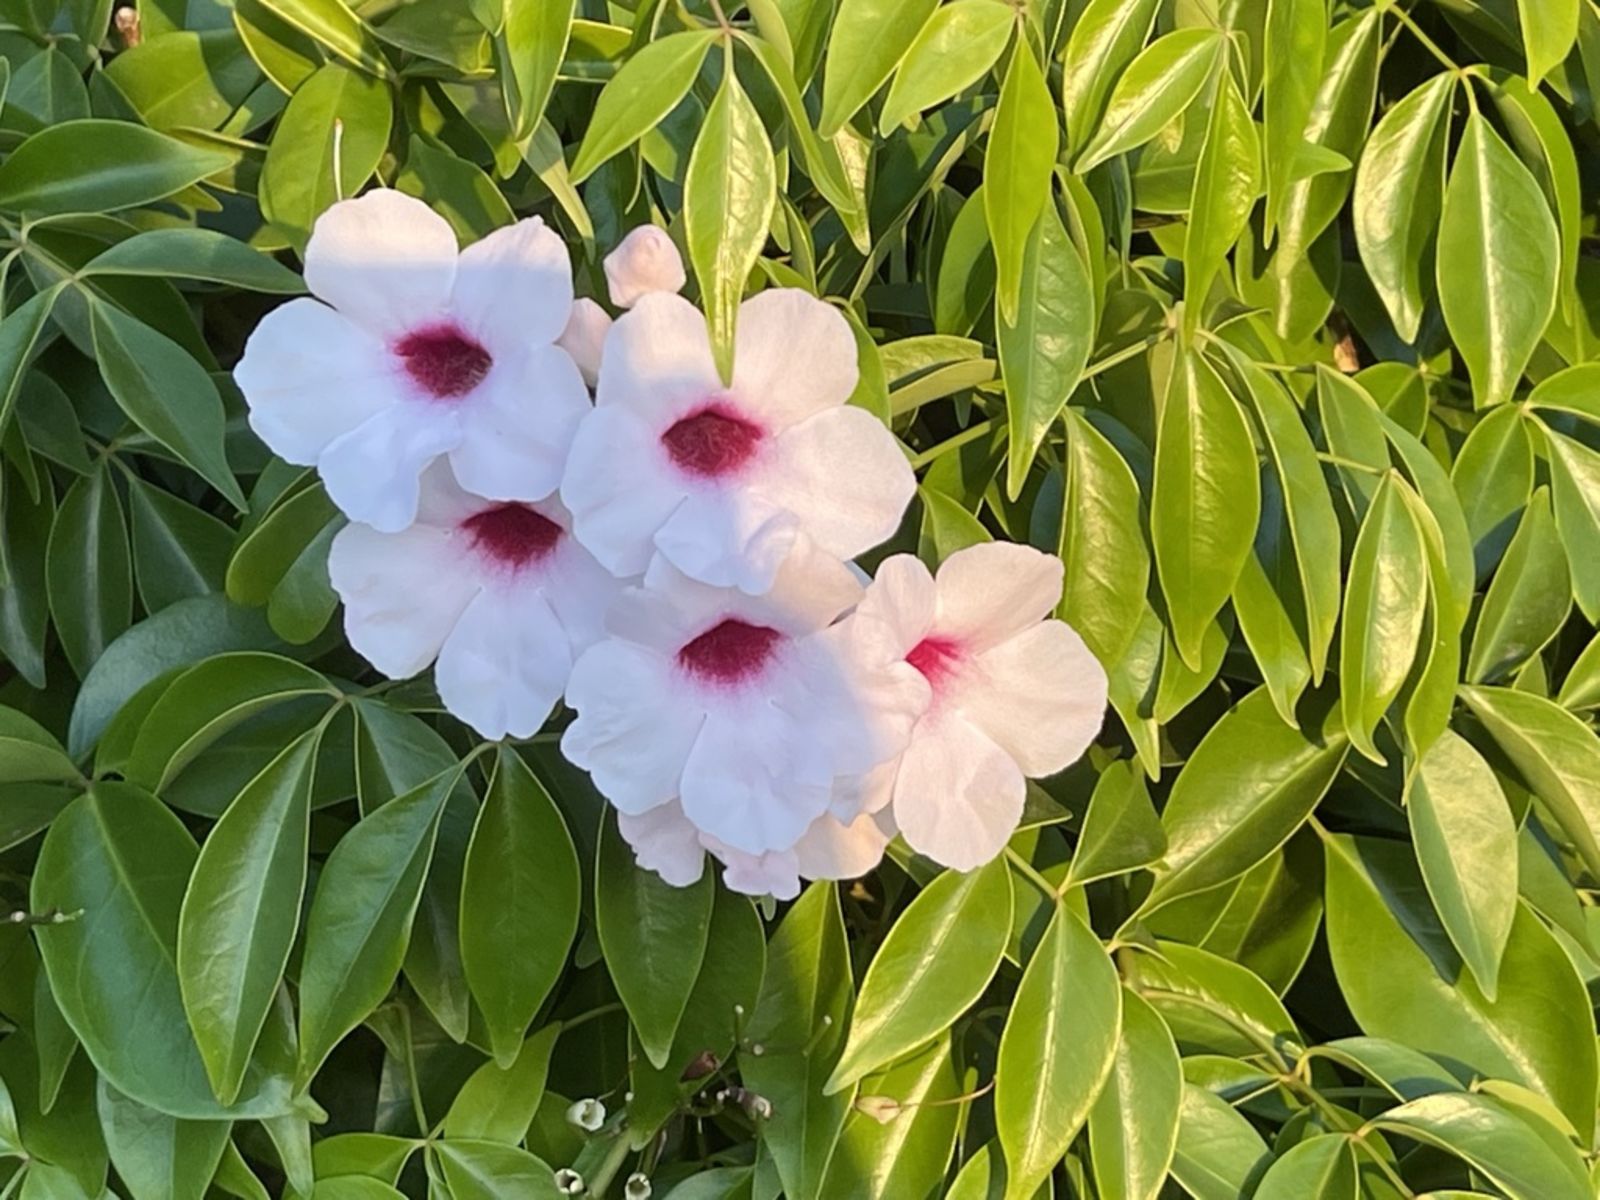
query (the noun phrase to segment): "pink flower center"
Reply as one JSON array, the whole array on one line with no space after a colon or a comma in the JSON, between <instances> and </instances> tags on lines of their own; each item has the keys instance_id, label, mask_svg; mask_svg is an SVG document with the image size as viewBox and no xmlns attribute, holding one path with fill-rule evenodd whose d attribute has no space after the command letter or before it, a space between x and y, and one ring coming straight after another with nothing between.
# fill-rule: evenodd
<instances>
[{"instance_id":1,"label":"pink flower center","mask_svg":"<svg viewBox=\"0 0 1600 1200\"><path fill-rule=\"evenodd\" d=\"M440 324L415 330L407 334L394 345L394 353L400 358L413 381L429 396L436 399L456 399L470 392L485 378L493 362L488 352L473 339L453 324Z\"/></svg>"},{"instance_id":2,"label":"pink flower center","mask_svg":"<svg viewBox=\"0 0 1600 1200\"><path fill-rule=\"evenodd\" d=\"M680 665L693 676L707 682L723 685L737 684L757 675L769 662L783 636L778 630L729 618L697 636L683 647L677 655Z\"/></svg>"},{"instance_id":3,"label":"pink flower center","mask_svg":"<svg viewBox=\"0 0 1600 1200\"><path fill-rule=\"evenodd\" d=\"M509 502L482 510L463 521L459 527L472 539L473 548L498 565L512 569L518 569L540 561L553 551L563 532L562 527L525 504Z\"/></svg>"},{"instance_id":4,"label":"pink flower center","mask_svg":"<svg viewBox=\"0 0 1600 1200\"><path fill-rule=\"evenodd\" d=\"M957 673L965 653L958 643L950 639L933 636L922 639L906 656L906 661L923 675L936 693Z\"/></svg>"},{"instance_id":5,"label":"pink flower center","mask_svg":"<svg viewBox=\"0 0 1600 1200\"><path fill-rule=\"evenodd\" d=\"M674 462L689 474L709 478L725 476L745 465L754 454L764 435L760 427L726 408L713 404L679 420L663 434L661 440Z\"/></svg>"}]
</instances>

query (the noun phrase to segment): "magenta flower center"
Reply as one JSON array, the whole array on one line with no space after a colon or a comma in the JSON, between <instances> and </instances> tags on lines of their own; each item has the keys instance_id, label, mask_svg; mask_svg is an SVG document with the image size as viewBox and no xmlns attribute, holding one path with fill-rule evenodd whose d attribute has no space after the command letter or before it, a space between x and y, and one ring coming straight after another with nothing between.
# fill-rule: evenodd
<instances>
[{"instance_id":1,"label":"magenta flower center","mask_svg":"<svg viewBox=\"0 0 1600 1200\"><path fill-rule=\"evenodd\" d=\"M552 552L563 533L562 527L527 505L510 502L482 510L463 521L460 527L472 540L473 548L499 566L517 569L536 563Z\"/></svg>"},{"instance_id":2,"label":"magenta flower center","mask_svg":"<svg viewBox=\"0 0 1600 1200\"><path fill-rule=\"evenodd\" d=\"M483 347L453 324L442 324L411 331L394 345L394 352L402 361L409 376L426 394L435 399L456 399L470 392L484 379L492 365L493 359Z\"/></svg>"},{"instance_id":3,"label":"magenta flower center","mask_svg":"<svg viewBox=\"0 0 1600 1200\"><path fill-rule=\"evenodd\" d=\"M725 476L745 465L755 453L764 435L760 427L723 407L712 405L675 422L662 436L661 440L673 461L688 474L709 478Z\"/></svg>"},{"instance_id":4,"label":"magenta flower center","mask_svg":"<svg viewBox=\"0 0 1600 1200\"><path fill-rule=\"evenodd\" d=\"M936 692L956 673L964 656L961 646L951 639L933 636L922 639L906 656L906 661L921 673Z\"/></svg>"},{"instance_id":5,"label":"magenta flower center","mask_svg":"<svg viewBox=\"0 0 1600 1200\"><path fill-rule=\"evenodd\" d=\"M694 638L678 652L678 662L690 674L706 682L724 685L737 684L757 675L768 663L784 636L777 629L728 618Z\"/></svg>"}]
</instances>

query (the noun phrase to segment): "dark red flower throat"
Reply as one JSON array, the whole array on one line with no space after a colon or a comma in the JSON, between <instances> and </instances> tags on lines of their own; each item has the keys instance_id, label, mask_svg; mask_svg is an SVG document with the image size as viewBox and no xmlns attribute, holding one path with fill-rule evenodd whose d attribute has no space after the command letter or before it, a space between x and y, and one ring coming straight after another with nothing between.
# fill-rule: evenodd
<instances>
[{"instance_id":1,"label":"dark red flower throat","mask_svg":"<svg viewBox=\"0 0 1600 1200\"><path fill-rule=\"evenodd\" d=\"M728 618L694 638L679 651L677 657L681 666L693 676L707 682L726 685L736 684L758 674L771 658L783 636L777 629Z\"/></svg>"},{"instance_id":2,"label":"dark red flower throat","mask_svg":"<svg viewBox=\"0 0 1600 1200\"><path fill-rule=\"evenodd\" d=\"M394 351L402 361L409 376L426 394L435 399L456 399L468 393L484 380L492 365L493 359L482 346L453 324L442 324L411 331L394 345Z\"/></svg>"},{"instance_id":3,"label":"dark red flower throat","mask_svg":"<svg viewBox=\"0 0 1600 1200\"><path fill-rule=\"evenodd\" d=\"M731 474L747 463L754 455L764 435L760 427L722 406L711 404L673 424L662 436L661 440L673 461L688 474L709 478Z\"/></svg>"},{"instance_id":4,"label":"dark red flower throat","mask_svg":"<svg viewBox=\"0 0 1600 1200\"><path fill-rule=\"evenodd\" d=\"M560 526L527 505L509 502L480 511L462 522L461 527L471 538L475 549L502 566L517 569L539 561L553 551L563 532Z\"/></svg>"}]
</instances>

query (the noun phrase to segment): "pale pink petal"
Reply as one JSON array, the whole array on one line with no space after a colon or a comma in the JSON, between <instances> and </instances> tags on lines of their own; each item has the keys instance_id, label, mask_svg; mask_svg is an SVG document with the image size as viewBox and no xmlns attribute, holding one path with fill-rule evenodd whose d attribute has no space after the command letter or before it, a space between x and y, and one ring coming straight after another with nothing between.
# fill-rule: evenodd
<instances>
[{"instance_id":1,"label":"pale pink petal","mask_svg":"<svg viewBox=\"0 0 1600 1200\"><path fill-rule=\"evenodd\" d=\"M955 552L940 567L936 577L937 599L936 633L958 641L969 651L980 651L1004 641L1048 616L1059 602L1062 588L1063 567L1060 559L1024 545L1005 542L980 543Z\"/></svg>"},{"instance_id":2,"label":"pale pink petal","mask_svg":"<svg viewBox=\"0 0 1600 1200\"><path fill-rule=\"evenodd\" d=\"M539 564L537 587L562 624L576 656L603 638L608 612L623 590L622 583L594 559L569 533L557 546L547 562Z\"/></svg>"},{"instance_id":3,"label":"pale pink petal","mask_svg":"<svg viewBox=\"0 0 1600 1200\"><path fill-rule=\"evenodd\" d=\"M841 407L821 412L778 434L763 459L754 486L769 501L796 514L804 531L823 549L841 558L851 558L885 541L896 532L916 488L915 477L893 434L863 408Z\"/></svg>"},{"instance_id":4,"label":"pale pink petal","mask_svg":"<svg viewBox=\"0 0 1600 1200\"><path fill-rule=\"evenodd\" d=\"M543 598L525 588L484 588L466 608L440 650L434 678L445 708L488 740L532 736L544 723L566 685L572 664L572 648L562 625Z\"/></svg>"},{"instance_id":5,"label":"pale pink petal","mask_svg":"<svg viewBox=\"0 0 1600 1200\"><path fill-rule=\"evenodd\" d=\"M970 670L962 672L952 700L964 717L1007 751L1026 776L1040 777L1060 771L1081 756L1101 730L1107 701L1107 674L1078 634L1063 622L1048 619L980 654Z\"/></svg>"},{"instance_id":6,"label":"pale pink petal","mask_svg":"<svg viewBox=\"0 0 1600 1200\"><path fill-rule=\"evenodd\" d=\"M634 308L616 320L606 339L596 397L598 407L623 405L652 427L654 438L686 411L724 393L711 353L705 319L698 309L681 297L663 291L643 295Z\"/></svg>"},{"instance_id":7,"label":"pale pink petal","mask_svg":"<svg viewBox=\"0 0 1600 1200\"><path fill-rule=\"evenodd\" d=\"M597 383L605 338L613 322L612 318L592 299L585 297L574 300L568 324L555 344L567 352L577 366L586 385L592 390Z\"/></svg>"},{"instance_id":8,"label":"pale pink petal","mask_svg":"<svg viewBox=\"0 0 1600 1200\"><path fill-rule=\"evenodd\" d=\"M781 564L769 591L761 595L734 598L740 610L759 622L798 636L824 629L860 601L863 590L858 574L852 567L819 550L803 538Z\"/></svg>"},{"instance_id":9,"label":"pale pink petal","mask_svg":"<svg viewBox=\"0 0 1600 1200\"><path fill-rule=\"evenodd\" d=\"M536 216L493 231L461 252L456 270L451 309L459 322L496 358L531 344L555 342L566 327L574 304L570 253L562 239Z\"/></svg>"},{"instance_id":10,"label":"pale pink petal","mask_svg":"<svg viewBox=\"0 0 1600 1200\"><path fill-rule=\"evenodd\" d=\"M447 530L418 524L398 533L386 534L362 524L350 524L336 534L329 552L329 578L345 605L345 630L353 648L389 678L406 678L424 669L435 657L480 584Z\"/></svg>"},{"instance_id":11,"label":"pale pink petal","mask_svg":"<svg viewBox=\"0 0 1600 1200\"><path fill-rule=\"evenodd\" d=\"M770 896L781 901L791 900L799 895L800 885L796 855L792 850L776 851L753 855L719 844L713 839L704 839L711 842L710 849L724 865L723 882L730 890L752 896Z\"/></svg>"},{"instance_id":12,"label":"pale pink petal","mask_svg":"<svg viewBox=\"0 0 1600 1200\"><path fill-rule=\"evenodd\" d=\"M703 875L705 853L695 827L684 816L676 801L662 804L640 814L618 813L618 831L633 849L638 865L657 874L671 886L686 887L696 883Z\"/></svg>"},{"instance_id":13,"label":"pale pink petal","mask_svg":"<svg viewBox=\"0 0 1600 1200\"><path fill-rule=\"evenodd\" d=\"M652 292L678 293L686 285L687 278L682 257L667 231L655 225L643 225L631 230L611 253L604 257L603 266L611 302L619 308L630 308L643 296Z\"/></svg>"},{"instance_id":14,"label":"pale pink petal","mask_svg":"<svg viewBox=\"0 0 1600 1200\"><path fill-rule=\"evenodd\" d=\"M569 680L565 697L578 716L562 735L561 750L570 763L590 772L599 791L621 812L639 814L678 796L685 764L705 719L704 710L684 701L669 660L614 639L595 644L577 659Z\"/></svg>"},{"instance_id":15,"label":"pale pink petal","mask_svg":"<svg viewBox=\"0 0 1600 1200\"><path fill-rule=\"evenodd\" d=\"M873 816L864 814L847 824L830 815L818 818L795 844L794 853L799 873L807 878L837 880L859 878L874 869L880 862L890 837Z\"/></svg>"},{"instance_id":16,"label":"pale pink petal","mask_svg":"<svg viewBox=\"0 0 1600 1200\"><path fill-rule=\"evenodd\" d=\"M419 482L418 523L429 524L453 530L462 522L485 507L485 499L464 490L454 476L447 457L436 458L422 473Z\"/></svg>"},{"instance_id":17,"label":"pale pink petal","mask_svg":"<svg viewBox=\"0 0 1600 1200\"><path fill-rule=\"evenodd\" d=\"M450 409L409 401L390 406L328 445L317 464L330 498L349 517L385 532L401 531L415 521L419 500L419 476L436 457L457 445L461 436L458 417Z\"/></svg>"},{"instance_id":18,"label":"pale pink petal","mask_svg":"<svg viewBox=\"0 0 1600 1200\"><path fill-rule=\"evenodd\" d=\"M836 777L830 803L830 814L840 821L851 822L860 814L886 814L893 797L894 784L898 773L900 756L896 755L862 774Z\"/></svg>"},{"instance_id":19,"label":"pale pink petal","mask_svg":"<svg viewBox=\"0 0 1600 1200\"><path fill-rule=\"evenodd\" d=\"M926 679L906 661L882 655L867 657L858 638L852 638L849 620L803 640L794 648L792 677L796 687L779 695L774 701L807 727L810 737L828 757L834 775L861 775L905 750L913 728L930 706L933 693Z\"/></svg>"},{"instance_id":20,"label":"pale pink petal","mask_svg":"<svg viewBox=\"0 0 1600 1200\"><path fill-rule=\"evenodd\" d=\"M451 226L423 202L397 191L381 188L333 205L317 219L304 256L304 277L310 292L386 340L446 314L455 277L458 248Z\"/></svg>"},{"instance_id":21,"label":"pale pink petal","mask_svg":"<svg viewBox=\"0 0 1600 1200\"><path fill-rule=\"evenodd\" d=\"M684 766L680 798L686 816L705 833L735 849L754 854L791 847L810 823L827 809L831 785L803 778L817 768L818 747L799 744L792 721L759 700L734 706L708 717Z\"/></svg>"},{"instance_id":22,"label":"pale pink petal","mask_svg":"<svg viewBox=\"0 0 1600 1200\"><path fill-rule=\"evenodd\" d=\"M902 658L927 636L935 620L937 596L933 575L915 555L899 554L887 558L881 563L861 602L849 619L851 625L860 627L859 637L884 637L897 656Z\"/></svg>"},{"instance_id":23,"label":"pale pink petal","mask_svg":"<svg viewBox=\"0 0 1600 1200\"><path fill-rule=\"evenodd\" d=\"M248 403L250 426L275 454L296 465L313 465L327 445L396 401L400 394L389 352L381 340L325 304L309 298L297 298L274 309L262 319L250 337L233 375Z\"/></svg>"},{"instance_id":24,"label":"pale pink petal","mask_svg":"<svg viewBox=\"0 0 1600 1200\"><path fill-rule=\"evenodd\" d=\"M901 761L894 792L893 816L910 847L942 864L959 871L970 870L993 859L1002 850L1018 824L1023 810L1026 784L1018 765L989 737L957 716L947 715L939 719L927 718L921 723Z\"/></svg>"},{"instance_id":25,"label":"pale pink petal","mask_svg":"<svg viewBox=\"0 0 1600 1200\"><path fill-rule=\"evenodd\" d=\"M663 468L656 435L631 412L615 407L599 407L583 418L574 437L561 485L561 499L573 515L573 529L580 542L609 570L621 577L642 575L655 553L653 536L687 495L681 483Z\"/></svg>"},{"instance_id":26,"label":"pale pink petal","mask_svg":"<svg viewBox=\"0 0 1600 1200\"><path fill-rule=\"evenodd\" d=\"M572 359L563 351L551 345L531 345L508 356L498 357L484 382L460 405L461 441L451 452L451 463L457 477L466 489L490 499L533 501L551 495L560 485L571 443L580 421L591 410L586 388Z\"/></svg>"},{"instance_id":27,"label":"pale pink petal","mask_svg":"<svg viewBox=\"0 0 1600 1200\"><path fill-rule=\"evenodd\" d=\"M845 404L855 387L859 375L855 340L848 323L837 309L800 289L769 289L745 301L740 308L736 325L733 392L773 430L783 430L819 412Z\"/></svg>"},{"instance_id":28,"label":"pale pink petal","mask_svg":"<svg viewBox=\"0 0 1600 1200\"><path fill-rule=\"evenodd\" d=\"M692 491L654 534L654 545L664 557L687 576L714 586L734 587L751 594L761 594L771 589L777 572L795 544L798 523L793 515L745 492L730 489L725 491Z\"/></svg>"}]
</instances>

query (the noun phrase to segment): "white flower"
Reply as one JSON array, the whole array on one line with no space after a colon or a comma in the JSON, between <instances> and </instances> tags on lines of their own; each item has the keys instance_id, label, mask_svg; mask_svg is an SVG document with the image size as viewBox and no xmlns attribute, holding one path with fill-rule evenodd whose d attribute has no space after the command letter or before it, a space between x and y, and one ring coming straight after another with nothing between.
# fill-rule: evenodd
<instances>
[{"instance_id":1,"label":"white flower","mask_svg":"<svg viewBox=\"0 0 1600 1200\"><path fill-rule=\"evenodd\" d=\"M576 1128L588 1132L596 1132L604 1125L607 1114L604 1104L598 1099L588 1098L578 1100L569 1106L566 1113L567 1122Z\"/></svg>"},{"instance_id":2,"label":"white flower","mask_svg":"<svg viewBox=\"0 0 1600 1200\"><path fill-rule=\"evenodd\" d=\"M800 290L776 289L752 297L739 310L732 386L722 386L714 366L704 317L682 297L654 292L617 320L607 338L596 403L577 433L561 490L579 538L600 561L621 577L641 573L657 551L692 579L758 594L770 588L779 566L796 545L808 541L836 558L849 559L893 535L915 488L912 470L891 433L864 409L845 406L857 379L856 351L849 325L835 309Z\"/></svg>"},{"instance_id":3,"label":"white flower","mask_svg":"<svg viewBox=\"0 0 1600 1200\"><path fill-rule=\"evenodd\" d=\"M682 258L668 233L660 227L646 224L632 229L602 262L610 298L618 308L630 308L643 296L652 292L678 293L684 287L687 277Z\"/></svg>"},{"instance_id":4,"label":"white flower","mask_svg":"<svg viewBox=\"0 0 1600 1200\"><path fill-rule=\"evenodd\" d=\"M697 882L703 873L705 856L708 852L724 864L724 882L731 890L788 901L799 894L802 879L854 879L876 868L894 831L889 811L861 815L847 823L828 812L814 820L791 848L756 854L742 852L697 829L674 800L637 815L619 814L619 831L634 851L639 865L660 875L665 882L681 888Z\"/></svg>"},{"instance_id":5,"label":"white flower","mask_svg":"<svg viewBox=\"0 0 1600 1200\"><path fill-rule=\"evenodd\" d=\"M574 300L568 324L556 344L568 353L578 367L586 385L592 388L596 385L605 337L614 321L594 300L585 297Z\"/></svg>"},{"instance_id":6,"label":"white flower","mask_svg":"<svg viewBox=\"0 0 1600 1200\"><path fill-rule=\"evenodd\" d=\"M565 688L574 658L603 634L603 613L622 586L570 536L568 515L554 498L528 503L485 500L461 490L442 461L423 473L417 523L396 534L353 523L336 535L329 556L330 579L345 604L346 631L352 646L387 676L400 679L419 672L437 657L436 682L445 706L487 738L531 735L541 726Z\"/></svg>"},{"instance_id":7,"label":"white flower","mask_svg":"<svg viewBox=\"0 0 1600 1200\"><path fill-rule=\"evenodd\" d=\"M305 253L305 282L315 298L292 299L263 318L234 374L250 406L250 425L273 451L291 463L317 466L333 501L351 518L390 533L408 527L416 513L419 475L433 459L447 454L458 479L476 494L502 500L534 501L555 491L573 432L590 403L573 359L554 344L568 324L572 303L570 258L560 238L535 217L496 231L461 252L449 224L416 198L381 188L333 206L318 219Z\"/></svg>"},{"instance_id":8,"label":"white flower","mask_svg":"<svg viewBox=\"0 0 1600 1200\"><path fill-rule=\"evenodd\" d=\"M658 558L641 588L626 589L608 615L608 637L587 650L574 666L566 701L579 714L563 735L561 749L570 762L590 772L597 787L623 815L639 816L677 799L693 827L731 849L752 855L790 850L814 821L828 811L835 776L862 773L900 750L929 693L925 681L902 663L872 665L847 652L844 634L827 627L860 596L860 586L845 565L815 551L789 559L770 592L758 597L691 581Z\"/></svg>"},{"instance_id":9,"label":"white flower","mask_svg":"<svg viewBox=\"0 0 1600 1200\"><path fill-rule=\"evenodd\" d=\"M858 638L885 639L929 681L932 699L898 762L880 768L860 783L859 807L869 812L892 799L894 820L910 846L946 866L966 871L995 857L1015 830L1023 808L1026 780L1061 771L1087 749L1101 727L1107 698L1107 674L1074 630L1059 620L1047 619L1061 597L1061 560L1021 545L990 542L955 552L934 576L912 555L887 558L846 627L859 625Z\"/></svg>"}]
</instances>

